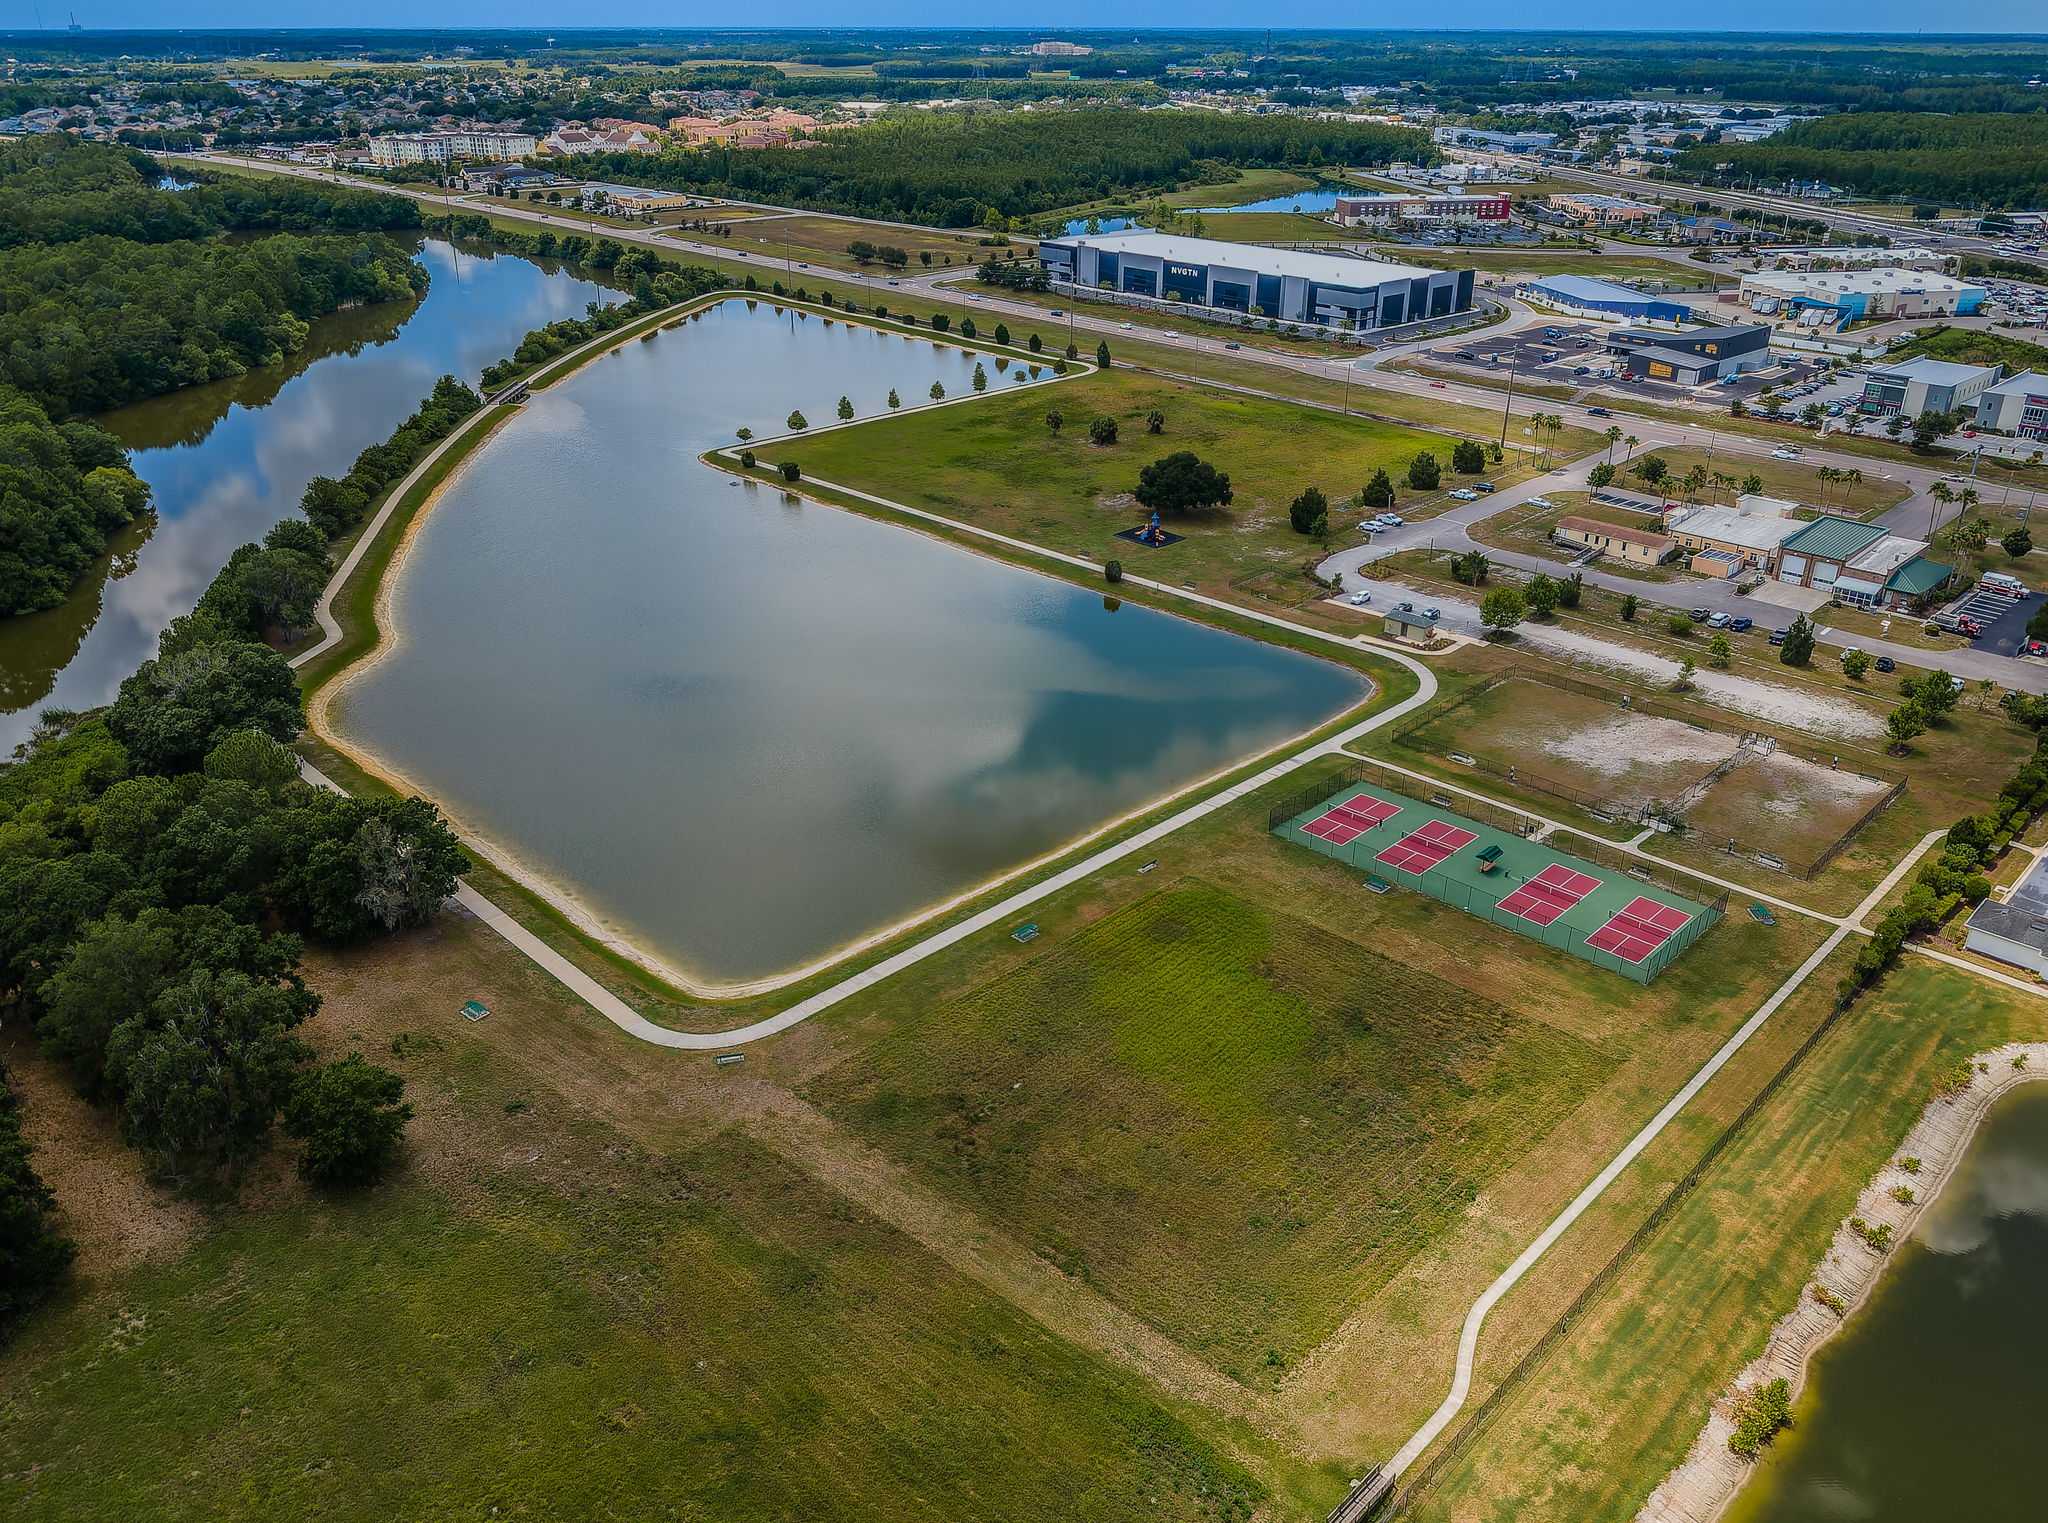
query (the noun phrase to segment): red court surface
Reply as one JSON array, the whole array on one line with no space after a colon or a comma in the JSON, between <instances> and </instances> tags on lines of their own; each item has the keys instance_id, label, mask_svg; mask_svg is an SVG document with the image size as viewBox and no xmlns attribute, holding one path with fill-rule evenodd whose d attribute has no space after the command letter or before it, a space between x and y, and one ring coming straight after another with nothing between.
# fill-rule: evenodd
<instances>
[{"instance_id":1,"label":"red court surface","mask_svg":"<svg viewBox=\"0 0 2048 1523\"><path fill-rule=\"evenodd\" d=\"M1587 944L1635 964L1639 964L1693 918L1685 912L1639 895L1587 938Z\"/></svg>"},{"instance_id":2,"label":"red court surface","mask_svg":"<svg viewBox=\"0 0 2048 1523\"><path fill-rule=\"evenodd\" d=\"M1500 901L1498 909L1545 926L1550 925L1601 884L1601 880L1566 867L1560 863L1553 863Z\"/></svg>"},{"instance_id":3,"label":"red court surface","mask_svg":"<svg viewBox=\"0 0 2048 1523\"><path fill-rule=\"evenodd\" d=\"M1325 813L1302 827L1305 833L1316 836L1335 845L1343 845L1401 812L1400 807L1365 793L1360 793L1330 807Z\"/></svg>"},{"instance_id":4,"label":"red court surface","mask_svg":"<svg viewBox=\"0 0 2048 1523\"><path fill-rule=\"evenodd\" d=\"M1457 851L1477 839L1476 833L1439 821L1431 821L1377 854L1376 860L1400 870L1419 875L1437 866Z\"/></svg>"}]
</instances>

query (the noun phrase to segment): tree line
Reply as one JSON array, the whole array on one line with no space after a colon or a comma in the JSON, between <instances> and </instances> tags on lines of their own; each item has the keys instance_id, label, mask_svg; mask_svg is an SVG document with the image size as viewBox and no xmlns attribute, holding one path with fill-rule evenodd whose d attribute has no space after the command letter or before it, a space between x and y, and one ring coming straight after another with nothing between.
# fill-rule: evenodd
<instances>
[{"instance_id":1,"label":"tree line","mask_svg":"<svg viewBox=\"0 0 2048 1523\"><path fill-rule=\"evenodd\" d=\"M1685 150L1678 158L1678 167L1734 179L1753 175L1774 179L1817 180L1877 197L1904 196L1995 208L2036 207L2048 201L2048 113L1943 115L1930 112L1873 111L1849 113L1798 124L1755 144L1720 144Z\"/></svg>"},{"instance_id":2,"label":"tree line","mask_svg":"<svg viewBox=\"0 0 2048 1523\"><path fill-rule=\"evenodd\" d=\"M962 227L980 224L991 209L1006 218L1024 217L1071 204L1166 190L1201 173L1206 160L1232 167L1432 161L1436 152L1422 133L1378 124L1315 120L1300 117L1174 113L1084 107L987 116L935 114L883 119L857 131L830 135L820 147L736 151L718 146L645 154L579 155L560 162L559 171L574 178L609 179L935 226Z\"/></svg>"},{"instance_id":3,"label":"tree line","mask_svg":"<svg viewBox=\"0 0 2048 1523\"><path fill-rule=\"evenodd\" d=\"M108 534L131 520L146 507L150 490L131 472L125 451L111 434L89 421L54 423L36 400L0 386L0 617L55 607L106 546Z\"/></svg>"},{"instance_id":4,"label":"tree line","mask_svg":"<svg viewBox=\"0 0 2048 1523\"><path fill-rule=\"evenodd\" d=\"M147 155L127 146L82 140L66 133L0 142L0 248L68 242L100 234L149 244L207 238L230 231L360 232L417 228L423 220L417 203L407 198L293 178L255 179L180 166L189 189L164 188L165 170Z\"/></svg>"}]
</instances>

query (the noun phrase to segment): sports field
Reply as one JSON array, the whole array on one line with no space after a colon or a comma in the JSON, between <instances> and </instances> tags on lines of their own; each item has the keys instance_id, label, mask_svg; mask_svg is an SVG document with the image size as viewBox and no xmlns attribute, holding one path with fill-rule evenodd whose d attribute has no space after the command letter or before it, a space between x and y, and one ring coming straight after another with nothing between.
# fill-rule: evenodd
<instances>
[{"instance_id":1,"label":"sports field","mask_svg":"<svg viewBox=\"0 0 2048 1523\"><path fill-rule=\"evenodd\" d=\"M1704 904L1562 852L1546 844L1466 818L1443 806L1425 803L1376 784L1346 786L1275 827L1278 834L1358 868L1386 883L1414 887L1463 910L1645 983L1714 924L1718 911Z\"/></svg>"}]
</instances>

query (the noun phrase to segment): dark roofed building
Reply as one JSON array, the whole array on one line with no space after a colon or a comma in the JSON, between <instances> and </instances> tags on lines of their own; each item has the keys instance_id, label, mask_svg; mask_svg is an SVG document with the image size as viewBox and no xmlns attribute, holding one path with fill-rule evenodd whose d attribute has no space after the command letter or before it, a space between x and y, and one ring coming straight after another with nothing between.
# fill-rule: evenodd
<instances>
[{"instance_id":1,"label":"dark roofed building","mask_svg":"<svg viewBox=\"0 0 2048 1523\"><path fill-rule=\"evenodd\" d=\"M1966 923L1965 949L2018 966L2038 974L2048 974L2048 857L2040 857L2002 901L1988 898L1973 910Z\"/></svg>"}]
</instances>

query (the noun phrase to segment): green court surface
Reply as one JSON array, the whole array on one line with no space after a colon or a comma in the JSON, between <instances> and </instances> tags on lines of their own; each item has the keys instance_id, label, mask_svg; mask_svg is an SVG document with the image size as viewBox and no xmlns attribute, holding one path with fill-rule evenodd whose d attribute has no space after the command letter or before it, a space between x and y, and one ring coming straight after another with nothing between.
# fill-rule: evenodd
<instances>
[{"instance_id":1,"label":"green court surface","mask_svg":"<svg viewBox=\"0 0 2048 1523\"><path fill-rule=\"evenodd\" d=\"M1318 801L1275 824L1274 833L1399 886L1408 887L1640 982L1648 982L1718 919L1721 911L1621 870L1607 868L1370 781L1335 787Z\"/></svg>"}]
</instances>

